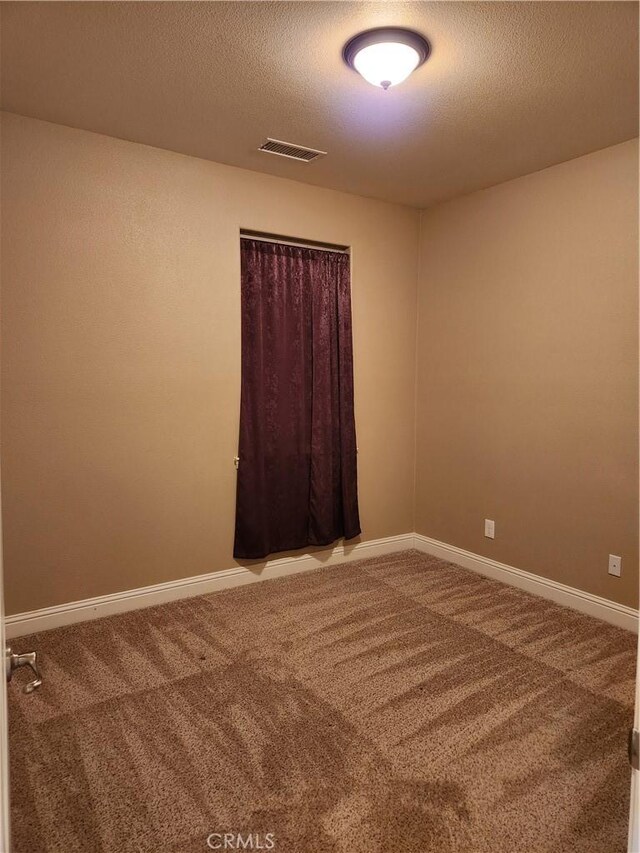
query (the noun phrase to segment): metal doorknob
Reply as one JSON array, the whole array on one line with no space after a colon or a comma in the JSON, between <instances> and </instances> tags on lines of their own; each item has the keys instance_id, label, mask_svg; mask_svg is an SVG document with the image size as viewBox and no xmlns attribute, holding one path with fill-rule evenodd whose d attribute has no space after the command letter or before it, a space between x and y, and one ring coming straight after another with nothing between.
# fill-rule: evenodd
<instances>
[{"instance_id":1,"label":"metal doorknob","mask_svg":"<svg viewBox=\"0 0 640 853\"><path fill-rule=\"evenodd\" d=\"M24 693L31 693L42 684L42 677L39 670L36 651L20 654L16 654L12 652L11 648L7 647L5 652L6 656L6 675L7 681L10 681L15 670L26 666L30 668L35 676L33 680L27 683L24 688Z\"/></svg>"}]
</instances>

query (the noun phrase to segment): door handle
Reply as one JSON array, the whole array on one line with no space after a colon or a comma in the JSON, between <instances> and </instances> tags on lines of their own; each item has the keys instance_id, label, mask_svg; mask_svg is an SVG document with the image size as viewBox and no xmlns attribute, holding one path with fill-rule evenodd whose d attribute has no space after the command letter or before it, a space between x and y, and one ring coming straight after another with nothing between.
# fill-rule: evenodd
<instances>
[{"instance_id":1,"label":"door handle","mask_svg":"<svg viewBox=\"0 0 640 853\"><path fill-rule=\"evenodd\" d=\"M10 681L15 670L19 668L27 666L31 669L35 677L34 679L26 684L23 692L28 694L32 692L42 684L42 678L38 664L37 652L34 651L21 654L16 654L12 652L11 648L7 647L5 652L6 656L6 663L5 665L7 681Z\"/></svg>"}]
</instances>

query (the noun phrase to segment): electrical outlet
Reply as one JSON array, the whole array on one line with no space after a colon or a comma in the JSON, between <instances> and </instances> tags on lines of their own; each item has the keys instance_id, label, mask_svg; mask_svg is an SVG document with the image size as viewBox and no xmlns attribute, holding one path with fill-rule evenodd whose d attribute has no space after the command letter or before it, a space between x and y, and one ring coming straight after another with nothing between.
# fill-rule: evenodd
<instances>
[{"instance_id":1,"label":"electrical outlet","mask_svg":"<svg viewBox=\"0 0 640 853\"><path fill-rule=\"evenodd\" d=\"M484 535L488 538L495 539L495 520L485 519Z\"/></svg>"},{"instance_id":2,"label":"electrical outlet","mask_svg":"<svg viewBox=\"0 0 640 853\"><path fill-rule=\"evenodd\" d=\"M622 558L619 556L610 554L609 557L608 573L613 576L620 577L621 575L621 568Z\"/></svg>"}]
</instances>

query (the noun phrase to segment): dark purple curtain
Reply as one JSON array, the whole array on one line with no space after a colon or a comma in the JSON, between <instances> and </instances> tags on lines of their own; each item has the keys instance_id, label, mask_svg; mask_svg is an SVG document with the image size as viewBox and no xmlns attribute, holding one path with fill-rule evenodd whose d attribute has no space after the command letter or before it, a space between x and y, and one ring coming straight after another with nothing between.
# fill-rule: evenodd
<instances>
[{"instance_id":1,"label":"dark purple curtain","mask_svg":"<svg viewBox=\"0 0 640 853\"><path fill-rule=\"evenodd\" d=\"M341 537L350 538L360 533L357 493L356 449L353 397L353 369L349 259L348 254L242 239L241 244L242 278L242 383L234 556L238 558L261 558L275 552L313 545L326 545Z\"/></svg>"}]
</instances>

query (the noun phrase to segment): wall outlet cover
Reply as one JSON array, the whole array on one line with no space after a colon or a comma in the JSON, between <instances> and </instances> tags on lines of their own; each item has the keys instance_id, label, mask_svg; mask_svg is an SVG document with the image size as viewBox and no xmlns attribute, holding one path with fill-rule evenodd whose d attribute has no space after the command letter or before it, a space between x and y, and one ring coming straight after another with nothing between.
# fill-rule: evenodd
<instances>
[{"instance_id":1,"label":"wall outlet cover","mask_svg":"<svg viewBox=\"0 0 640 853\"><path fill-rule=\"evenodd\" d=\"M608 573L613 576L620 577L621 575L621 568L622 558L616 555L610 554L609 557Z\"/></svg>"}]
</instances>

